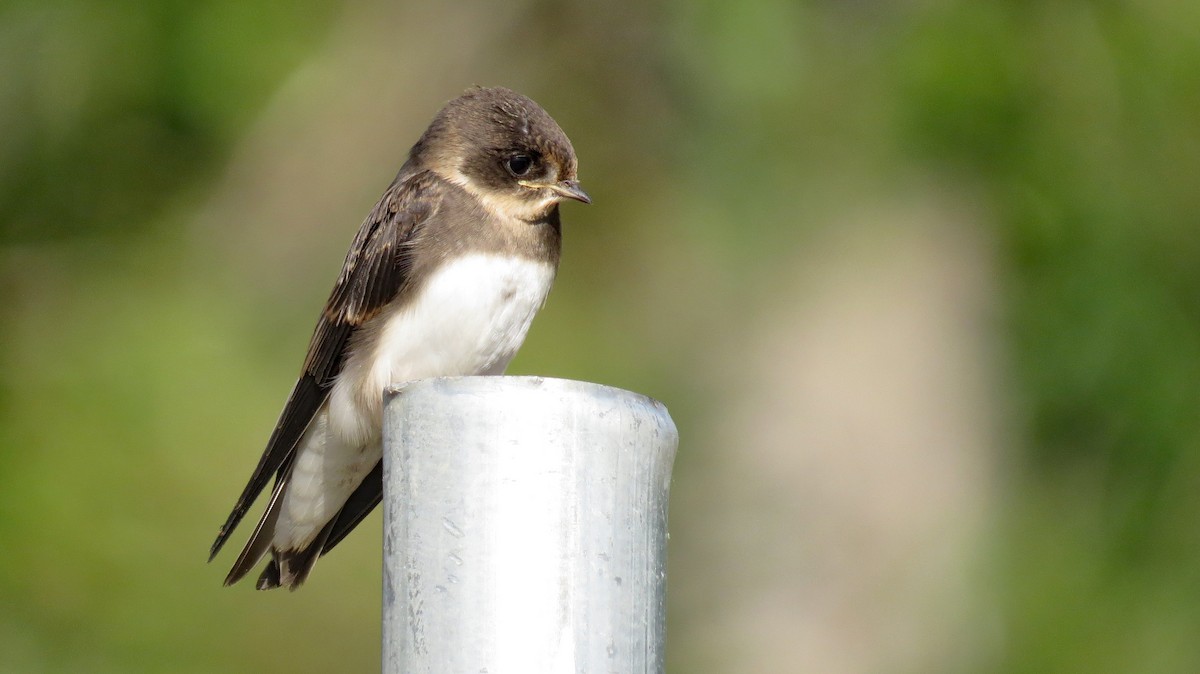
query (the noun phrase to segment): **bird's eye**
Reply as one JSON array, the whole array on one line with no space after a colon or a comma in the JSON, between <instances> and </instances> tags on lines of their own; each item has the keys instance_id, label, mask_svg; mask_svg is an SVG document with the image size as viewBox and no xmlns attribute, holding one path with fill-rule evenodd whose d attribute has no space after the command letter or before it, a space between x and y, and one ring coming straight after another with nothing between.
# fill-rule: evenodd
<instances>
[{"instance_id":1,"label":"bird's eye","mask_svg":"<svg viewBox=\"0 0 1200 674\"><path fill-rule=\"evenodd\" d=\"M533 160L530 156L522 154L517 154L508 158L506 162L506 166L508 170L513 176L518 177L526 175L530 170L533 164Z\"/></svg>"}]
</instances>

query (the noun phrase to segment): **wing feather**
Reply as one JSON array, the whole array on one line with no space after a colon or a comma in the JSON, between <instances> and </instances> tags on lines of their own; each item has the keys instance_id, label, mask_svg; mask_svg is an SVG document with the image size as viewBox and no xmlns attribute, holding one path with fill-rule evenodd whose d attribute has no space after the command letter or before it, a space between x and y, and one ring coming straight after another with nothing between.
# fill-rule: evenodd
<instances>
[{"instance_id":1,"label":"wing feather","mask_svg":"<svg viewBox=\"0 0 1200 674\"><path fill-rule=\"evenodd\" d=\"M382 498L382 461L380 461L364 479L339 512L333 523L330 535L323 544L321 555L326 554L332 549L378 506Z\"/></svg>"},{"instance_id":2,"label":"wing feather","mask_svg":"<svg viewBox=\"0 0 1200 674\"><path fill-rule=\"evenodd\" d=\"M215 557L273 475L281 478L289 468L297 445L308 426L328 397L329 391L344 363L346 347L354 330L382 310L399 292L411 269L408 243L437 209L444 195L439 178L427 172L408 172L403 168L356 234L337 280L312 336L302 371L288 399L255 469L211 547L209 560ZM256 534L247 545L247 551L255 542ZM277 490L284 481L277 481Z\"/></svg>"}]
</instances>

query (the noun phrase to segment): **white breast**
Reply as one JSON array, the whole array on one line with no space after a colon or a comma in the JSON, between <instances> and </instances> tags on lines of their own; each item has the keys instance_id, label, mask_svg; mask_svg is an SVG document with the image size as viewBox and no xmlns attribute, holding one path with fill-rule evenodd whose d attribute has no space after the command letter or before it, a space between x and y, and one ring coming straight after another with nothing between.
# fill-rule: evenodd
<instances>
[{"instance_id":1,"label":"white breast","mask_svg":"<svg viewBox=\"0 0 1200 674\"><path fill-rule=\"evenodd\" d=\"M273 540L276 549L298 549L307 544L336 512L381 457L382 393L387 385L425 377L502 373L523 341L536 311L542 306L555 275L554 265L491 255L471 255L447 263L429 278L417 297L400 306L389 308L362 327L365 339L359 340L335 383L329 399L302 438Z\"/></svg>"},{"instance_id":2,"label":"white breast","mask_svg":"<svg viewBox=\"0 0 1200 674\"><path fill-rule=\"evenodd\" d=\"M550 263L495 255L481 254L460 257L444 265L427 280L417 297L398 307L387 310L364 327L373 338L374 347L351 354L331 393L330 429L348 439L364 442L377 439L381 423L381 395L387 385L426 377L502 373L524 340L533 317L544 302L556 272Z\"/></svg>"}]
</instances>

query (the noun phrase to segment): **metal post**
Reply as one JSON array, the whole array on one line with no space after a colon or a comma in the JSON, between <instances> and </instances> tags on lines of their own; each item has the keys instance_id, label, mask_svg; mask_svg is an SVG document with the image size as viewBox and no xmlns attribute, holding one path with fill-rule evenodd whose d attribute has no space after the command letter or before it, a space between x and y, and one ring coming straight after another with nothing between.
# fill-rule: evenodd
<instances>
[{"instance_id":1,"label":"metal post","mask_svg":"<svg viewBox=\"0 0 1200 674\"><path fill-rule=\"evenodd\" d=\"M442 674L621 673L662 672L664 668L665 575L667 503L671 468L679 436L663 404L638 394L592 383L534 377L463 377L420 380L389 391L385 399L384 457L383 671L387 674Z\"/></svg>"}]
</instances>

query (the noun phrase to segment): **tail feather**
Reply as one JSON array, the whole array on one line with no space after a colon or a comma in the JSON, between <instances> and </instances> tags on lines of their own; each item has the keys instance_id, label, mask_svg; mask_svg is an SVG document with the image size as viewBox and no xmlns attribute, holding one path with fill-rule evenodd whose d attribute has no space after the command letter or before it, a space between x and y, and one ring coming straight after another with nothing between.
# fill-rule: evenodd
<instances>
[{"instance_id":1,"label":"tail feather","mask_svg":"<svg viewBox=\"0 0 1200 674\"><path fill-rule=\"evenodd\" d=\"M335 545L367 515L380 501L382 482L382 471L380 462L367 476L339 511L321 529L313 539L299 549L279 550L272 547L285 495L290 485L291 469L290 464L276 482L266 509L224 581L225 586L233 585L247 575L269 552L271 558L256 582L257 589L266 590L282 587L295 590L306 580L318 558Z\"/></svg>"},{"instance_id":2,"label":"tail feather","mask_svg":"<svg viewBox=\"0 0 1200 674\"><path fill-rule=\"evenodd\" d=\"M348 499L334 519L334 525L321 553L326 554L357 526L382 501L382 459L375 466L371 472L367 475Z\"/></svg>"},{"instance_id":3,"label":"tail feather","mask_svg":"<svg viewBox=\"0 0 1200 674\"><path fill-rule=\"evenodd\" d=\"M249 572L267 552L270 547L283 502L283 496L290 476L290 472L277 481L268 505L254 531L244 547L224 581L224 586L229 586L237 582Z\"/></svg>"},{"instance_id":4,"label":"tail feather","mask_svg":"<svg viewBox=\"0 0 1200 674\"><path fill-rule=\"evenodd\" d=\"M256 584L256 589L261 590L268 590L280 587L280 572L278 562L273 558L264 569Z\"/></svg>"},{"instance_id":5,"label":"tail feather","mask_svg":"<svg viewBox=\"0 0 1200 674\"><path fill-rule=\"evenodd\" d=\"M256 587L261 591L283 587L293 591L299 588L307 578L320 555L334 527L336 517L325 525L314 539L303 548L298 550L272 551L272 559L259 577Z\"/></svg>"}]
</instances>

